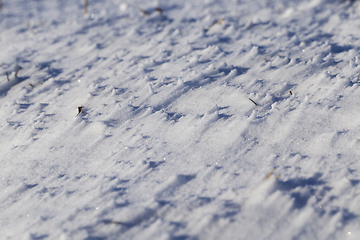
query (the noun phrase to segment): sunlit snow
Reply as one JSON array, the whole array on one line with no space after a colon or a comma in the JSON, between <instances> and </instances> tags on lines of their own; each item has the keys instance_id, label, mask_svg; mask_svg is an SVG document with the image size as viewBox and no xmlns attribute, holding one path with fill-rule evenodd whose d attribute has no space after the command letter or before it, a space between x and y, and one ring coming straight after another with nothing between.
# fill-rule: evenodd
<instances>
[{"instance_id":1,"label":"sunlit snow","mask_svg":"<svg viewBox=\"0 0 360 240\"><path fill-rule=\"evenodd\" d=\"M152 239L156 240L215 239L273 240L302 239L360 239L360 88L360 2L345 0L203 0L199 1L159 0L108 0L88 1L88 13L84 14L84 0L2 0L0 21L0 239L62 239Z\"/></svg>"}]
</instances>

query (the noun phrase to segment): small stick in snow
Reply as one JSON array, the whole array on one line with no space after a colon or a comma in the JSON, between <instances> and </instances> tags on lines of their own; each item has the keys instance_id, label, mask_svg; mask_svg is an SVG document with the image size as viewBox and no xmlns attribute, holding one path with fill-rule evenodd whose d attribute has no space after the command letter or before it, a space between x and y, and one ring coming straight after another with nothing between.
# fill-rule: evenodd
<instances>
[{"instance_id":1,"label":"small stick in snow","mask_svg":"<svg viewBox=\"0 0 360 240\"><path fill-rule=\"evenodd\" d=\"M84 15L88 14L88 0L84 0Z\"/></svg>"},{"instance_id":2,"label":"small stick in snow","mask_svg":"<svg viewBox=\"0 0 360 240\"><path fill-rule=\"evenodd\" d=\"M264 182L270 178L270 177L274 172L275 168L274 167L271 171L266 177L263 181ZM281 174L276 175L275 179L276 178L277 180L280 176L280 175Z\"/></svg>"},{"instance_id":3,"label":"small stick in snow","mask_svg":"<svg viewBox=\"0 0 360 240\"><path fill-rule=\"evenodd\" d=\"M292 91L289 91L290 95L292 95Z\"/></svg>"},{"instance_id":4,"label":"small stick in snow","mask_svg":"<svg viewBox=\"0 0 360 240\"><path fill-rule=\"evenodd\" d=\"M79 106L81 107L78 107L78 114L75 116L77 116L81 113L82 113L83 106Z\"/></svg>"},{"instance_id":5,"label":"small stick in snow","mask_svg":"<svg viewBox=\"0 0 360 240\"><path fill-rule=\"evenodd\" d=\"M273 173L275 169L274 167L269 174L268 174L264 180L264 181L268 180Z\"/></svg>"},{"instance_id":6,"label":"small stick in snow","mask_svg":"<svg viewBox=\"0 0 360 240\"><path fill-rule=\"evenodd\" d=\"M141 11L143 15L148 16L150 15L148 12L141 8L137 2L136 3L137 8Z\"/></svg>"},{"instance_id":7,"label":"small stick in snow","mask_svg":"<svg viewBox=\"0 0 360 240\"><path fill-rule=\"evenodd\" d=\"M19 66L19 67L15 74L15 76L16 78L19 72L22 68Z\"/></svg>"},{"instance_id":8,"label":"small stick in snow","mask_svg":"<svg viewBox=\"0 0 360 240\"><path fill-rule=\"evenodd\" d=\"M257 106L258 106L258 104L250 98L248 99Z\"/></svg>"},{"instance_id":9,"label":"small stick in snow","mask_svg":"<svg viewBox=\"0 0 360 240\"><path fill-rule=\"evenodd\" d=\"M273 60L266 58L263 60L266 62L271 62Z\"/></svg>"},{"instance_id":10,"label":"small stick in snow","mask_svg":"<svg viewBox=\"0 0 360 240\"><path fill-rule=\"evenodd\" d=\"M205 32L209 31L213 26L214 28L214 26L219 24L220 25L224 20L224 19L222 16L220 19L215 22L209 27L206 29L205 28Z\"/></svg>"},{"instance_id":11,"label":"small stick in snow","mask_svg":"<svg viewBox=\"0 0 360 240\"><path fill-rule=\"evenodd\" d=\"M122 224L124 223L120 221L108 220L104 220L104 222L103 220L104 224Z\"/></svg>"},{"instance_id":12,"label":"small stick in snow","mask_svg":"<svg viewBox=\"0 0 360 240\"><path fill-rule=\"evenodd\" d=\"M10 81L9 77L8 72L6 72L7 80Z\"/></svg>"},{"instance_id":13,"label":"small stick in snow","mask_svg":"<svg viewBox=\"0 0 360 240\"><path fill-rule=\"evenodd\" d=\"M163 10L159 7L158 7L154 10L160 13L163 13Z\"/></svg>"}]
</instances>

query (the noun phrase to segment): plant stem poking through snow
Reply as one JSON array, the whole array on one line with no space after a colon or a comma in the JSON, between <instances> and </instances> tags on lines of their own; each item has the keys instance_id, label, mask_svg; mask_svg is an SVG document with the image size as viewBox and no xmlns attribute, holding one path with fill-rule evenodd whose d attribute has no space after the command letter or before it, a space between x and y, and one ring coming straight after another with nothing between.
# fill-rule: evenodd
<instances>
[{"instance_id":1,"label":"plant stem poking through snow","mask_svg":"<svg viewBox=\"0 0 360 240\"><path fill-rule=\"evenodd\" d=\"M81 113L82 113L83 106L79 106L78 109L78 114L75 116L77 116Z\"/></svg>"},{"instance_id":2,"label":"plant stem poking through snow","mask_svg":"<svg viewBox=\"0 0 360 240\"><path fill-rule=\"evenodd\" d=\"M17 76L19 72L19 71L23 68L19 66L19 67L15 74L15 77L17 77Z\"/></svg>"},{"instance_id":3,"label":"plant stem poking through snow","mask_svg":"<svg viewBox=\"0 0 360 240\"><path fill-rule=\"evenodd\" d=\"M224 20L224 19L222 16L221 18L212 24L212 25L203 31L207 32L213 27L216 25L220 25Z\"/></svg>"},{"instance_id":4,"label":"plant stem poking through snow","mask_svg":"<svg viewBox=\"0 0 360 240\"><path fill-rule=\"evenodd\" d=\"M258 106L258 105L255 101L250 98L248 99L257 106Z\"/></svg>"},{"instance_id":5,"label":"plant stem poking through snow","mask_svg":"<svg viewBox=\"0 0 360 240\"><path fill-rule=\"evenodd\" d=\"M290 95L292 95L292 91L289 91Z\"/></svg>"},{"instance_id":6,"label":"plant stem poking through snow","mask_svg":"<svg viewBox=\"0 0 360 240\"><path fill-rule=\"evenodd\" d=\"M267 180L271 177L275 170L275 169L274 167L271 171L266 177L263 181L265 182ZM276 177L277 180L280 176L280 175L279 173Z\"/></svg>"},{"instance_id":7,"label":"plant stem poking through snow","mask_svg":"<svg viewBox=\"0 0 360 240\"><path fill-rule=\"evenodd\" d=\"M9 77L8 72L6 72L7 80L10 81Z\"/></svg>"},{"instance_id":8,"label":"plant stem poking through snow","mask_svg":"<svg viewBox=\"0 0 360 240\"><path fill-rule=\"evenodd\" d=\"M84 0L84 15L88 14L88 0Z\"/></svg>"},{"instance_id":9,"label":"plant stem poking through snow","mask_svg":"<svg viewBox=\"0 0 360 240\"><path fill-rule=\"evenodd\" d=\"M275 169L274 167L269 174L268 174L264 180L265 181L270 178L270 177L273 173Z\"/></svg>"},{"instance_id":10,"label":"plant stem poking through snow","mask_svg":"<svg viewBox=\"0 0 360 240\"><path fill-rule=\"evenodd\" d=\"M164 12L163 11L160 7L158 7L154 10L156 11L160 13L160 14ZM0 0L0 1L1 1L2 0Z\"/></svg>"},{"instance_id":11,"label":"plant stem poking through snow","mask_svg":"<svg viewBox=\"0 0 360 240\"><path fill-rule=\"evenodd\" d=\"M141 11L143 15L148 16L150 15L148 12L141 8L137 2L136 3L137 8Z\"/></svg>"}]
</instances>

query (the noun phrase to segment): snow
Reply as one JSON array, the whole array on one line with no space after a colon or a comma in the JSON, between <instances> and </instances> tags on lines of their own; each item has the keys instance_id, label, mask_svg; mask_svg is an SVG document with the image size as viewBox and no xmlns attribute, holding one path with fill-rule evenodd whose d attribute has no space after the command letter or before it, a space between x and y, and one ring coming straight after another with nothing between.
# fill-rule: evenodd
<instances>
[{"instance_id":1,"label":"snow","mask_svg":"<svg viewBox=\"0 0 360 240\"><path fill-rule=\"evenodd\" d=\"M36 1L15 0L4 1L0 16L0 154L0 239L173 239L360 239L360 177L358 172L360 148L360 74L360 36L359 32L360 4L356 1L326 0L264 0L145 1L109 0L89 1L89 13L84 16L83 1Z\"/></svg>"}]
</instances>

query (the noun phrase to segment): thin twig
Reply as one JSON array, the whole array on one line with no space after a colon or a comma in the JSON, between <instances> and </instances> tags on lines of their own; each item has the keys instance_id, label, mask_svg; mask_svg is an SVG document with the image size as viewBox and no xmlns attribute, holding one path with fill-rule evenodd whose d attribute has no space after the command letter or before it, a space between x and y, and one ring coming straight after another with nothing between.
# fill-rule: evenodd
<instances>
[{"instance_id":1,"label":"thin twig","mask_svg":"<svg viewBox=\"0 0 360 240\"><path fill-rule=\"evenodd\" d=\"M268 180L273 173L275 169L274 167L269 174L268 174L264 180L264 181Z\"/></svg>"},{"instance_id":2,"label":"thin twig","mask_svg":"<svg viewBox=\"0 0 360 240\"><path fill-rule=\"evenodd\" d=\"M15 74L15 76L16 78L19 72L22 68L19 66L19 67Z\"/></svg>"},{"instance_id":3,"label":"thin twig","mask_svg":"<svg viewBox=\"0 0 360 240\"><path fill-rule=\"evenodd\" d=\"M265 181L269 179L274 172L275 168L274 167L271 171L266 177L263 181L265 182ZM277 179L280 177L280 174L279 174L274 177Z\"/></svg>"},{"instance_id":4,"label":"thin twig","mask_svg":"<svg viewBox=\"0 0 360 240\"><path fill-rule=\"evenodd\" d=\"M158 7L154 10L160 13L163 13L163 10L159 7Z\"/></svg>"},{"instance_id":5,"label":"thin twig","mask_svg":"<svg viewBox=\"0 0 360 240\"><path fill-rule=\"evenodd\" d=\"M7 80L10 81L9 77L8 72L6 72Z\"/></svg>"},{"instance_id":6,"label":"thin twig","mask_svg":"<svg viewBox=\"0 0 360 240\"><path fill-rule=\"evenodd\" d=\"M136 1L136 5L139 10L140 11L141 11L143 15L149 16L150 14L139 6L139 5Z\"/></svg>"},{"instance_id":7,"label":"thin twig","mask_svg":"<svg viewBox=\"0 0 360 240\"><path fill-rule=\"evenodd\" d=\"M248 99L257 106L258 106L258 105L255 101L250 98Z\"/></svg>"},{"instance_id":8,"label":"thin twig","mask_svg":"<svg viewBox=\"0 0 360 240\"><path fill-rule=\"evenodd\" d=\"M210 29L216 25L221 24L224 20L224 19L222 16L220 19L215 22L209 27L206 29L205 28L205 32L209 31Z\"/></svg>"},{"instance_id":9,"label":"thin twig","mask_svg":"<svg viewBox=\"0 0 360 240\"><path fill-rule=\"evenodd\" d=\"M118 224L122 224L124 223L120 221L108 220L104 220L104 222L103 220L104 224L115 224L120 225Z\"/></svg>"}]
</instances>

